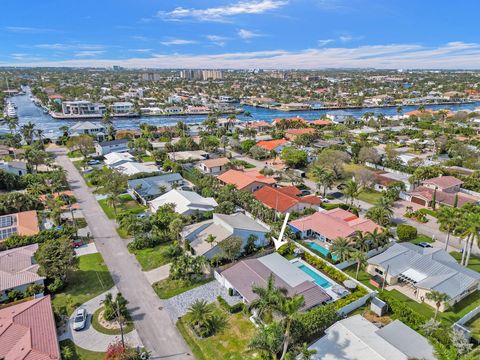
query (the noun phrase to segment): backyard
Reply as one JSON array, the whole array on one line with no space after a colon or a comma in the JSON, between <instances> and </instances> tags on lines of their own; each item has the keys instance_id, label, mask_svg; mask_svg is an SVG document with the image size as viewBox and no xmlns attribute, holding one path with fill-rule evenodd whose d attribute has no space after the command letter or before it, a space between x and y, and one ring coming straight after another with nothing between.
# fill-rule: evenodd
<instances>
[{"instance_id":1,"label":"backyard","mask_svg":"<svg viewBox=\"0 0 480 360\"><path fill-rule=\"evenodd\" d=\"M62 352L66 351L65 348L69 347L73 357L68 359L75 360L101 360L105 359L105 353L99 352L94 352L83 349L77 346L69 339L60 341L60 348ZM62 358L66 358L63 355Z\"/></svg>"},{"instance_id":2,"label":"backyard","mask_svg":"<svg viewBox=\"0 0 480 360\"><path fill-rule=\"evenodd\" d=\"M113 285L113 281L100 253L79 256L79 269L69 274L69 282L66 288L60 293L55 295L53 299L53 305L56 310L64 309L69 315L73 312L75 307L110 289Z\"/></svg>"},{"instance_id":3,"label":"backyard","mask_svg":"<svg viewBox=\"0 0 480 360\"><path fill-rule=\"evenodd\" d=\"M141 205L128 194L123 194L118 197L119 201L116 205L117 207L117 214L124 212L129 212L134 214L138 214L143 212L147 208ZM109 219L116 219L114 208L109 203L107 199L103 199L98 201L101 207Z\"/></svg>"},{"instance_id":4,"label":"backyard","mask_svg":"<svg viewBox=\"0 0 480 360\"><path fill-rule=\"evenodd\" d=\"M253 335L255 328L249 319L241 313L233 314L229 314L215 305L215 311L223 313L227 318L228 327L219 334L206 338L200 338L194 335L182 317L177 323L177 327L192 351L197 360L221 359L226 360L242 360L259 359L258 355L248 350L248 345Z\"/></svg>"},{"instance_id":5,"label":"backyard","mask_svg":"<svg viewBox=\"0 0 480 360\"><path fill-rule=\"evenodd\" d=\"M172 242L162 244L158 245L152 248L147 248L139 250L133 250L132 252L136 257L141 266L143 271L151 270L157 268L170 262L171 260L170 256L168 253L168 249Z\"/></svg>"}]
</instances>

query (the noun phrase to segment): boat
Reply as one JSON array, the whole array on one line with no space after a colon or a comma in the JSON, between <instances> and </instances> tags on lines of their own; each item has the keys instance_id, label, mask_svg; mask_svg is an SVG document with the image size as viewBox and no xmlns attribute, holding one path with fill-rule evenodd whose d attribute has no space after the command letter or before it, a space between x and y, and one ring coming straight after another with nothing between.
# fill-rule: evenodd
<instances>
[{"instance_id":1,"label":"boat","mask_svg":"<svg viewBox=\"0 0 480 360\"><path fill-rule=\"evenodd\" d=\"M9 102L8 101L4 111L4 114L6 117L15 118L17 117L17 112L13 104L14 103Z\"/></svg>"}]
</instances>

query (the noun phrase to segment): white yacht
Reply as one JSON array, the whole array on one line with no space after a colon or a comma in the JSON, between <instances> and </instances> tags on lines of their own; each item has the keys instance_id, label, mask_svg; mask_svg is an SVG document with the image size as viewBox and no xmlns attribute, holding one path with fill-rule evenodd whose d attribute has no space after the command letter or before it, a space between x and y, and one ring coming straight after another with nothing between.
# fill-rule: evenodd
<instances>
[{"instance_id":1,"label":"white yacht","mask_svg":"<svg viewBox=\"0 0 480 360\"><path fill-rule=\"evenodd\" d=\"M4 115L11 118L16 118L17 116L17 112L15 107L13 103L9 102L8 101L4 111Z\"/></svg>"}]
</instances>

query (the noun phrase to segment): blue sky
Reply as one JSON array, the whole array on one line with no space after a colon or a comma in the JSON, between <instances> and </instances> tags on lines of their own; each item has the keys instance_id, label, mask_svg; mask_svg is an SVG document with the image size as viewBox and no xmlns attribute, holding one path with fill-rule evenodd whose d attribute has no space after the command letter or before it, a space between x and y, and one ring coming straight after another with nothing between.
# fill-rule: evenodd
<instances>
[{"instance_id":1,"label":"blue sky","mask_svg":"<svg viewBox=\"0 0 480 360\"><path fill-rule=\"evenodd\" d=\"M128 67L189 68L312 68L339 67L418 68L480 68L480 43L477 18L480 11L480 2L474 1L390 0L198 0L69 0L26 0L3 2L0 20L0 65L103 66L119 65Z\"/></svg>"}]
</instances>

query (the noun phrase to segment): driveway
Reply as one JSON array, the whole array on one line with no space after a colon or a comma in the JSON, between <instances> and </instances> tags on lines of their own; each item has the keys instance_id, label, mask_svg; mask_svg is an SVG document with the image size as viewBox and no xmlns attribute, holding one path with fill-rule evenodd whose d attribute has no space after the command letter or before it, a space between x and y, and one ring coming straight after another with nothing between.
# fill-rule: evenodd
<instances>
[{"instance_id":1,"label":"driveway","mask_svg":"<svg viewBox=\"0 0 480 360\"><path fill-rule=\"evenodd\" d=\"M197 300L202 299L209 303L215 302L218 296L222 296L230 305L236 304L242 300L239 296L229 296L226 288L221 285L218 281L214 280L208 283L183 293L166 300L166 304L172 319L175 320L187 313L191 304Z\"/></svg>"},{"instance_id":2,"label":"driveway","mask_svg":"<svg viewBox=\"0 0 480 360\"><path fill-rule=\"evenodd\" d=\"M102 306L101 303L104 299L106 294L109 292L115 296L118 291L116 288L112 288L112 289L96 297L81 305L81 307L86 309L88 314L88 318L86 327L79 331L73 330L73 323L75 311L70 318L67 332L60 336L60 340L71 339L75 344L84 349L97 352L105 352L110 344L121 340L121 335L109 335L101 333L94 329L91 323L91 318L95 311ZM134 330L124 335L125 343L132 347L143 346L138 334L136 330Z\"/></svg>"},{"instance_id":3,"label":"driveway","mask_svg":"<svg viewBox=\"0 0 480 360\"><path fill-rule=\"evenodd\" d=\"M129 302L129 310L139 335L145 347L152 352L152 358L189 359L193 358L188 347L164 308L165 304L157 296L143 273L135 257L127 251L126 244L118 235L115 222L108 219L100 207L92 192L86 185L80 174L66 155L66 150L62 148L51 149L56 156L57 163L67 172L67 179L74 194L85 215L95 241L96 247L102 255L116 286Z\"/></svg>"}]
</instances>

